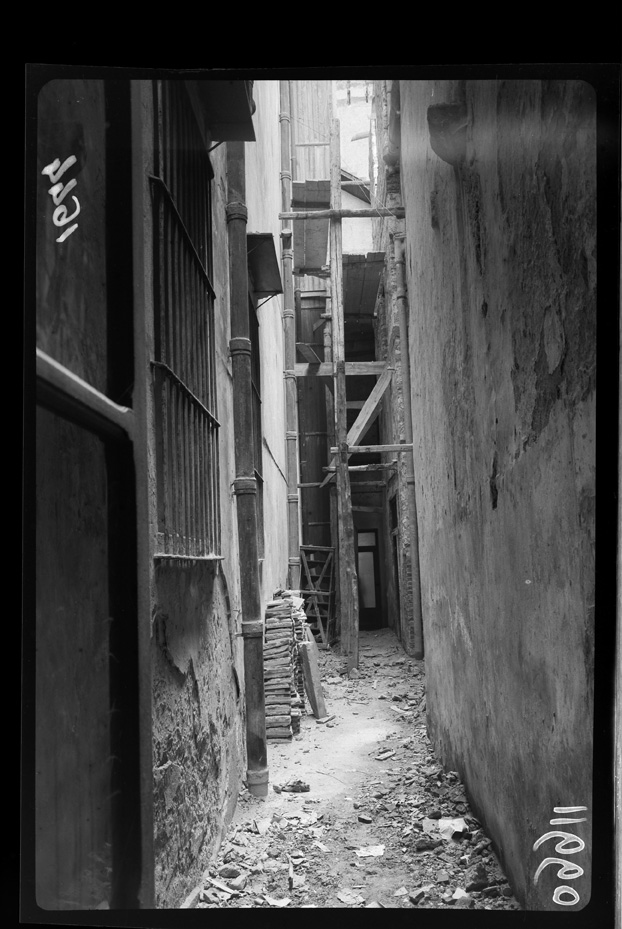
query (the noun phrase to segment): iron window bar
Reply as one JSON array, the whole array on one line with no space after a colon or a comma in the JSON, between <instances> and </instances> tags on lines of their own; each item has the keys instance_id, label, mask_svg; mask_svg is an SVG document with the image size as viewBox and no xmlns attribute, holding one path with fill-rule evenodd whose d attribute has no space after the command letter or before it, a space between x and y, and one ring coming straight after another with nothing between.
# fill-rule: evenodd
<instances>
[{"instance_id":1,"label":"iron window bar","mask_svg":"<svg viewBox=\"0 0 622 929\"><path fill-rule=\"evenodd\" d=\"M211 297L215 298L216 294L208 273L198 253L194 242L183 221L171 192L163 179L159 176L148 174L148 178L152 183L159 187L166 199L169 207L177 222L196 262L203 278L207 286Z\"/></svg>"},{"instance_id":2,"label":"iron window bar","mask_svg":"<svg viewBox=\"0 0 622 929\"><path fill-rule=\"evenodd\" d=\"M221 424L218 420L201 401L196 396L179 376L165 363L160 361L152 360L151 363L152 368L157 368L162 369L170 380L174 381L187 398L209 419L211 425L216 428L220 428Z\"/></svg>"}]
</instances>

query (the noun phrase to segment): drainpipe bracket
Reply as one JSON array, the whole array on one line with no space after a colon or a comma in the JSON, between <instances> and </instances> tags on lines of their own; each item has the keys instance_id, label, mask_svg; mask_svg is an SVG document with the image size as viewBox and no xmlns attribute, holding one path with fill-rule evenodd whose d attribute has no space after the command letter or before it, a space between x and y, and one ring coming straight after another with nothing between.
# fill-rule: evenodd
<instances>
[{"instance_id":1,"label":"drainpipe bracket","mask_svg":"<svg viewBox=\"0 0 622 929\"><path fill-rule=\"evenodd\" d=\"M255 477L241 477L235 479L233 483L234 491L234 495L251 494L257 494L257 482Z\"/></svg>"},{"instance_id":2,"label":"drainpipe bracket","mask_svg":"<svg viewBox=\"0 0 622 929\"><path fill-rule=\"evenodd\" d=\"M259 619L260 620L250 620L242 621L242 637L245 639L250 638L263 637L264 625L263 620Z\"/></svg>"},{"instance_id":3,"label":"drainpipe bracket","mask_svg":"<svg viewBox=\"0 0 622 929\"><path fill-rule=\"evenodd\" d=\"M253 770L248 769L246 773L246 781L249 792L255 796L265 796L268 794L269 774L269 769L267 767Z\"/></svg>"},{"instance_id":4,"label":"drainpipe bracket","mask_svg":"<svg viewBox=\"0 0 622 929\"><path fill-rule=\"evenodd\" d=\"M235 337L230 340L229 345L230 352L232 356L238 354L244 354L251 355L251 342L249 338L243 337Z\"/></svg>"},{"instance_id":5,"label":"drainpipe bracket","mask_svg":"<svg viewBox=\"0 0 622 929\"><path fill-rule=\"evenodd\" d=\"M246 205L240 201L231 201L226 204L226 219L228 223L235 220L243 220L246 224L248 217L248 211Z\"/></svg>"}]
</instances>

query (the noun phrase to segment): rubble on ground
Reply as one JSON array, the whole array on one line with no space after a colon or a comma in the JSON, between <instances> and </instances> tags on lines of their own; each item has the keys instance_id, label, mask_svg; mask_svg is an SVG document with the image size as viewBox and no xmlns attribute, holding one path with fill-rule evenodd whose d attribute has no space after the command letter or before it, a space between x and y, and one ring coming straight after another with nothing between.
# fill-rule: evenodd
<instances>
[{"instance_id":1,"label":"rubble on ground","mask_svg":"<svg viewBox=\"0 0 622 929\"><path fill-rule=\"evenodd\" d=\"M245 788L241 793L235 820L195 896L195 907L307 907L520 909L482 825L472 813L458 772L445 770L435 756L426 731L424 663L407 658L394 638L362 634L358 677L349 676L336 649L320 653L320 667L331 723L303 711L301 731L290 743L281 743L289 776L275 781L267 799L253 797ZM367 769L359 778L332 766L330 742L326 742L325 764L305 771L305 758L322 750L322 740L340 739L339 728L357 726L357 716L364 712L373 720L377 713L384 720L383 733L367 753ZM334 792L330 801L314 795L312 774L318 784L330 777ZM356 785L342 790L343 778ZM333 736L328 727L338 727Z\"/></svg>"}]
</instances>

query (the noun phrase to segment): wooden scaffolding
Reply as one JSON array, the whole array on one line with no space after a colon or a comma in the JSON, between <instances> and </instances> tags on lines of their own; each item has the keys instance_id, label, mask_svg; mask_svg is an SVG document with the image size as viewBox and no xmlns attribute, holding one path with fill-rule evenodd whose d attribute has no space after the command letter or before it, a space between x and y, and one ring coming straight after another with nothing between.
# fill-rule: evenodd
<instances>
[{"instance_id":1,"label":"wooden scaffolding","mask_svg":"<svg viewBox=\"0 0 622 929\"><path fill-rule=\"evenodd\" d=\"M336 552L324 564L330 563L334 575L332 600L339 604L341 646L348 670L359 665L359 604L350 479L350 471L378 469L389 465L349 465L349 458L354 453L412 452L412 444L361 446L360 442L378 411L386 390L391 382L392 370L383 361L345 362L342 226L342 218L389 216L397 219L404 218L404 208L342 209L341 194L342 190L339 121L333 118L331 125L330 142L330 209L281 212L280 219L288 221L329 221L330 263L329 267L330 289L325 315L325 346L329 347L330 357L326 353L323 361L297 345L307 363L295 363L295 376L332 377L332 385L335 446L330 448L331 460L324 470L325 476L318 486L336 485L337 533ZM322 644L327 645L331 636L330 613L322 602L326 591L320 591L319 577L326 583L328 567L313 574L310 564L317 568L320 559L311 556L312 545L301 548L301 564L309 590L307 615L316 620ZM374 375L378 379L349 431L347 425L346 379L348 375Z\"/></svg>"},{"instance_id":2,"label":"wooden scaffolding","mask_svg":"<svg viewBox=\"0 0 622 929\"><path fill-rule=\"evenodd\" d=\"M309 625L320 647L327 648L334 639L335 570L334 547L303 545L301 549L301 560L303 575L308 588L301 591L305 600L305 611Z\"/></svg>"}]
</instances>

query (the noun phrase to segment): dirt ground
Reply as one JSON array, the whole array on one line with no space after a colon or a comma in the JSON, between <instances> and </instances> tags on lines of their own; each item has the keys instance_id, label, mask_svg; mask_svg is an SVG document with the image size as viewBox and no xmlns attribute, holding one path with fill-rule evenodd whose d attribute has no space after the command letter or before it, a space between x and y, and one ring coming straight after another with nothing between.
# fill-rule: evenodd
<instances>
[{"instance_id":1,"label":"dirt ground","mask_svg":"<svg viewBox=\"0 0 622 929\"><path fill-rule=\"evenodd\" d=\"M290 741L268 741L270 788L267 798L255 798L243 789L236 812L218 855L185 905L200 908L229 907L335 907L520 909L478 820L472 815L457 773L442 770L426 735L424 662L409 659L391 630L360 633L360 667L349 679L338 649L318 652L322 683L329 721L318 723L307 702L299 734ZM282 789L299 782L309 789L297 793Z\"/></svg>"}]
</instances>

